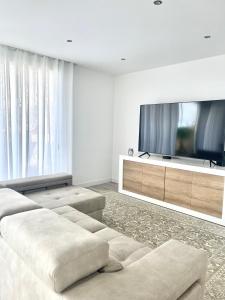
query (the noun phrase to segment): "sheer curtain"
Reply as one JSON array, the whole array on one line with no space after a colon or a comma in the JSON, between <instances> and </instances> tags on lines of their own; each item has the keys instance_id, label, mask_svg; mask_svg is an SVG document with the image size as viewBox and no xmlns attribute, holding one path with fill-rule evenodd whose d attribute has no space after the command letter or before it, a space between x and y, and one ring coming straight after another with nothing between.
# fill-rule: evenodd
<instances>
[{"instance_id":1,"label":"sheer curtain","mask_svg":"<svg viewBox=\"0 0 225 300\"><path fill-rule=\"evenodd\" d=\"M70 171L71 163L71 139L72 125L71 116L72 112L73 80L74 64L20 50L4 46L0 46L0 180L48 174L52 174L63 171Z\"/></svg>"}]
</instances>

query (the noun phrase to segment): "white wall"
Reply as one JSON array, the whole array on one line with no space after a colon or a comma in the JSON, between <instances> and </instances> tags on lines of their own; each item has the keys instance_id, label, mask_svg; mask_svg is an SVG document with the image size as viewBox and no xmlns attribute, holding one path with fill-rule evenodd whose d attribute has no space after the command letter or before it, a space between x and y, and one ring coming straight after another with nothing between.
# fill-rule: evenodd
<instances>
[{"instance_id":1,"label":"white wall","mask_svg":"<svg viewBox=\"0 0 225 300\"><path fill-rule=\"evenodd\" d=\"M136 152L138 148L139 109L141 104L192 100L225 99L225 55L184 63L129 74L120 76L115 79L114 109L113 148L112 171L112 180L118 181L118 160L120 154L126 154L129 147L133 147Z\"/></svg>"},{"instance_id":2,"label":"white wall","mask_svg":"<svg viewBox=\"0 0 225 300\"><path fill-rule=\"evenodd\" d=\"M75 95L73 111L73 184L86 186L103 182L110 181L112 173L112 134L113 130L112 126L113 122L113 96L114 78L103 73L97 72L79 66L75 66Z\"/></svg>"}]
</instances>

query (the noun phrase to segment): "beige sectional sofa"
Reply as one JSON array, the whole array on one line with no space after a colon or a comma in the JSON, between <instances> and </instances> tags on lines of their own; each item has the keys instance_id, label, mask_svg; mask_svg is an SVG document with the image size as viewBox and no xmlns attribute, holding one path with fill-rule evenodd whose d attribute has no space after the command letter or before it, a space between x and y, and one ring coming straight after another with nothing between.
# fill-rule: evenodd
<instances>
[{"instance_id":1,"label":"beige sectional sofa","mask_svg":"<svg viewBox=\"0 0 225 300\"><path fill-rule=\"evenodd\" d=\"M0 194L0 300L119 300L199 300L203 299L204 288L207 263L207 256L205 252L172 240L153 250L119 233L87 215L68 205L50 209L42 207L30 199L9 189L1 189Z\"/></svg>"}]
</instances>

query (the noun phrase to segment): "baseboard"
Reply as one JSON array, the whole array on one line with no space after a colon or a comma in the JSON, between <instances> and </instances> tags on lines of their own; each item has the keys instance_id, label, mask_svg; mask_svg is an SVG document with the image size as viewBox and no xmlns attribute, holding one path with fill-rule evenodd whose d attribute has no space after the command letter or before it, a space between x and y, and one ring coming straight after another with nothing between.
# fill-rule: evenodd
<instances>
[{"instance_id":1,"label":"baseboard","mask_svg":"<svg viewBox=\"0 0 225 300\"><path fill-rule=\"evenodd\" d=\"M118 184L119 182L119 180L117 179L111 179L111 182Z\"/></svg>"},{"instance_id":2,"label":"baseboard","mask_svg":"<svg viewBox=\"0 0 225 300\"><path fill-rule=\"evenodd\" d=\"M88 187L92 186L106 183L111 182L112 182L112 179L111 178L107 178L105 179L101 179L87 182L75 183L73 183L74 186L87 187Z\"/></svg>"}]
</instances>

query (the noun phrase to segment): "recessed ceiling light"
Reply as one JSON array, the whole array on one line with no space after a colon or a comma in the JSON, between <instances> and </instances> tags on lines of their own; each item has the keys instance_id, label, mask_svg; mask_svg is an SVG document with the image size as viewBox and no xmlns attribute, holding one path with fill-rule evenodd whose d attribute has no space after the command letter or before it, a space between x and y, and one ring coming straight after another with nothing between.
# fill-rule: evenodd
<instances>
[{"instance_id":1,"label":"recessed ceiling light","mask_svg":"<svg viewBox=\"0 0 225 300\"><path fill-rule=\"evenodd\" d=\"M126 58L122 57L121 60L122 61L126 61Z\"/></svg>"},{"instance_id":2,"label":"recessed ceiling light","mask_svg":"<svg viewBox=\"0 0 225 300\"><path fill-rule=\"evenodd\" d=\"M205 35L204 38L206 39L210 39L211 37L211 35Z\"/></svg>"},{"instance_id":3,"label":"recessed ceiling light","mask_svg":"<svg viewBox=\"0 0 225 300\"><path fill-rule=\"evenodd\" d=\"M67 40L68 43L72 43L72 40L70 39Z\"/></svg>"},{"instance_id":4,"label":"recessed ceiling light","mask_svg":"<svg viewBox=\"0 0 225 300\"><path fill-rule=\"evenodd\" d=\"M164 2L161 0L156 0L152 3L154 3L154 5L160 5Z\"/></svg>"}]
</instances>

